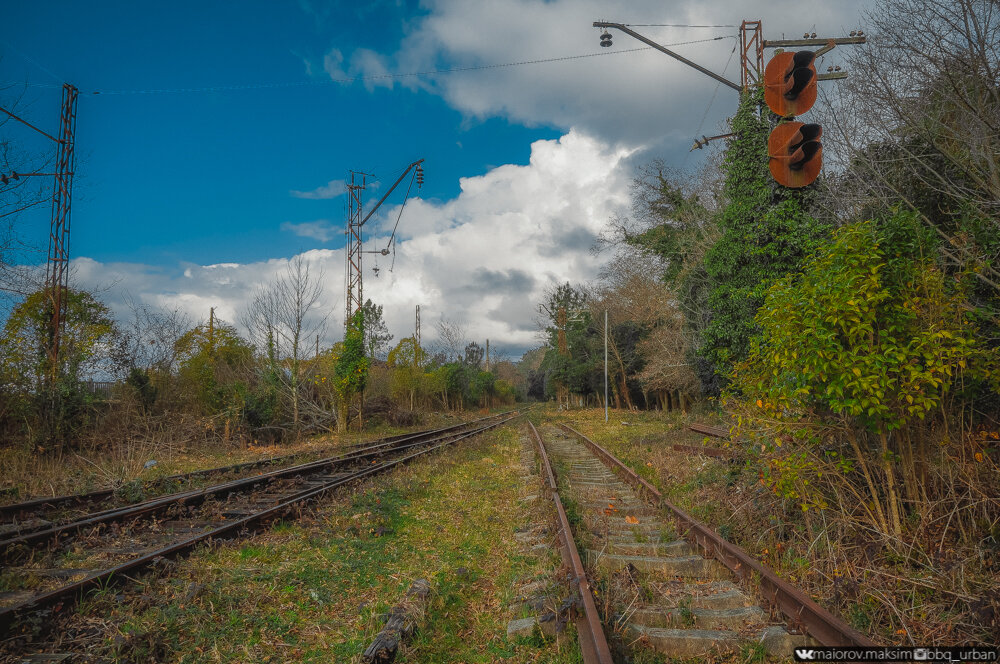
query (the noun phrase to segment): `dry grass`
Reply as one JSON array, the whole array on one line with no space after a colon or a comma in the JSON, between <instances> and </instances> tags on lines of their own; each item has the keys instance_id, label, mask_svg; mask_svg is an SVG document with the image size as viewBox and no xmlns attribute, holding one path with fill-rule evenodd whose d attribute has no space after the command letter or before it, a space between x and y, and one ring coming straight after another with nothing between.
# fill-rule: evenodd
<instances>
[{"instance_id":1,"label":"dry grass","mask_svg":"<svg viewBox=\"0 0 1000 664\"><path fill-rule=\"evenodd\" d=\"M24 446L0 446L0 504L19 502L35 497L49 497L117 487L136 480L150 481L171 475L288 455L300 455L304 458L364 440L403 432L399 427L380 427L363 433L325 434L279 444L241 439L227 428L224 420L186 415L143 417L127 410L106 414L90 434L78 440L75 449L45 454ZM457 419L429 415L416 429L454 423ZM146 468L147 461L156 461L156 465Z\"/></svg>"},{"instance_id":2,"label":"dry grass","mask_svg":"<svg viewBox=\"0 0 1000 664\"><path fill-rule=\"evenodd\" d=\"M977 532L946 526L942 518L934 530L915 523L908 539L885 541L859 525L848 512L839 511L834 501L825 509L805 512L796 504L781 499L760 482L757 468L751 463L730 464L720 460L673 451L672 443L718 445L722 442L682 429L686 422L673 413L613 414L609 425L604 424L602 411L577 411L561 416L660 488L670 501L717 529L726 538L733 541L876 641L904 645L954 645L964 643L997 643L1000 639L1000 532L987 520L982 522Z\"/></svg>"},{"instance_id":3,"label":"dry grass","mask_svg":"<svg viewBox=\"0 0 1000 664\"><path fill-rule=\"evenodd\" d=\"M381 626L379 616L399 601L415 578L428 578L433 589L424 625L396 662L549 662L555 664L578 662L578 649L571 629L554 641L535 637L508 641L506 631L521 582L545 574L559 557L553 549L544 556L528 555L514 537L515 530L548 520L546 501L522 502L521 436L513 429L501 429L354 487L308 511L295 523L280 523L259 536L201 551L124 590L113 588L90 595L73 618L60 631L64 649L89 653L90 661L225 662L355 662Z\"/></svg>"}]
</instances>

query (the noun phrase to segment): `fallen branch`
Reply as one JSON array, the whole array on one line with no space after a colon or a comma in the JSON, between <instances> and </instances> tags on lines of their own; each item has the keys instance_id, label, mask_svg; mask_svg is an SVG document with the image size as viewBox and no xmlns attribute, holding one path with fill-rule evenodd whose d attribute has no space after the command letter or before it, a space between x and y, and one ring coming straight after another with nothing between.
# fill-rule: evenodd
<instances>
[{"instance_id":1,"label":"fallen branch","mask_svg":"<svg viewBox=\"0 0 1000 664\"><path fill-rule=\"evenodd\" d=\"M422 616L430 591L430 585L426 579L417 579L411 586L402 602L391 609L387 615L386 624L362 655L362 661L368 664L376 663L387 664L394 662L400 643L410 638L415 630L418 619Z\"/></svg>"}]
</instances>

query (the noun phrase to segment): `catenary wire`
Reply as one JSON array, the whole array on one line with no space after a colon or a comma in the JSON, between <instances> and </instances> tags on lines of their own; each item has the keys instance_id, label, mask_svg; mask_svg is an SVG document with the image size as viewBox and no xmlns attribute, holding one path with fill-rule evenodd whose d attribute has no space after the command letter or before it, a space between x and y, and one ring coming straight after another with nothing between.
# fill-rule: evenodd
<instances>
[{"instance_id":1,"label":"catenary wire","mask_svg":"<svg viewBox=\"0 0 1000 664\"><path fill-rule=\"evenodd\" d=\"M576 60L613 55L619 55L643 51L652 50L651 46L638 48L529 60L414 72L392 73L342 78L288 82L227 85L203 87L147 89L129 90L91 90L84 93L90 95L141 95L197 93L299 87L380 80L397 79L506 68L538 64ZM734 37L730 35L721 35L709 38L664 44L666 48L721 40ZM26 84L30 87L49 88L61 87L51 84Z\"/></svg>"}]
</instances>

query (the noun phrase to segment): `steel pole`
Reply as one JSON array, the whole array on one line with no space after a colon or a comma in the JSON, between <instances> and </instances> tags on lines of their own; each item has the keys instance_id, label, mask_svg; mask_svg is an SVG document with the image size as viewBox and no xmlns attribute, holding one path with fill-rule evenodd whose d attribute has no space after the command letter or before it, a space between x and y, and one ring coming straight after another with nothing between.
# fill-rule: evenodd
<instances>
[{"instance_id":1,"label":"steel pole","mask_svg":"<svg viewBox=\"0 0 1000 664\"><path fill-rule=\"evenodd\" d=\"M605 313L604 336L604 385L605 407L605 422L607 423L609 418L608 413L608 312L606 308Z\"/></svg>"}]
</instances>

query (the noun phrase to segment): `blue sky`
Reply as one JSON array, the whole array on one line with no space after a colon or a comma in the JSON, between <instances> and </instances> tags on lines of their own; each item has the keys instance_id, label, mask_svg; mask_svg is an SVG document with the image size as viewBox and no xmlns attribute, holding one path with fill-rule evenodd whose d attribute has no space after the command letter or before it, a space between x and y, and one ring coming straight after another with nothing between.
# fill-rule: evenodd
<instances>
[{"instance_id":1,"label":"blue sky","mask_svg":"<svg viewBox=\"0 0 1000 664\"><path fill-rule=\"evenodd\" d=\"M860 25L861 0L838 3L806 2L785 9L764 1L532 0L344 3L303 0L296 2L80 2L6 3L0 30L1 100L41 128L56 131L61 81L80 88L71 254L78 284L95 289L120 313L125 297L204 319L210 305L236 323L254 289L271 281L295 254L308 258L329 285L324 305L333 313L326 340L339 339L342 314L344 196L332 196L351 168L375 173L389 184L400 167L425 157L426 183L403 212L394 272L366 273L365 294L386 306L386 317L397 338L410 334L414 304L422 304L426 338L434 339L433 322L445 318L465 325L471 340L490 338L515 353L536 343L535 305L556 282L593 280L604 261L589 249L612 215L628 214L628 186L636 167L656 158L688 170L704 166L710 151L687 152L695 135L718 133L735 106L736 94L691 70L619 34L612 49L601 49L592 20L723 27L642 27L641 32L731 79L739 80L734 27L743 18L764 18L766 37L798 36L806 29L839 36ZM44 251L50 212L44 204L13 219L19 239ZM26 153L45 154L47 142L8 122L0 127L0 136ZM371 248L385 246L378 223L398 212L398 193L371 227ZM494 68L490 65L581 55L585 58ZM465 71L416 78L405 74L455 68ZM331 183L331 198L294 192L320 192ZM21 261L39 262L39 254L21 253Z\"/></svg>"},{"instance_id":2,"label":"blue sky","mask_svg":"<svg viewBox=\"0 0 1000 664\"><path fill-rule=\"evenodd\" d=\"M80 176L74 190L72 254L102 261L137 261L163 265L178 260L206 263L256 261L309 248L312 243L281 228L281 224L343 219L343 199L305 200L290 196L289 191L308 191L345 176L350 168L386 176L418 158L427 158L424 197L447 199L457 196L459 176L478 175L499 164L527 162L531 140L558 137L561 133L545 127L526 128L499 118L470 122L439 98L425 92L405 93L333 84L322 69L322 59L333 45L351 43L390 52L402 36L405 24L421 13L416 8L381 2L351 8L352 3L334 3L328 13L310 14L295 2L192 3L57 3L22 3L8 7L3 32L3 80L59 86L45 70L80 88L77 145ZM57 127L60 90L30 87L21 105L22 113L42 127ZM298 83L305 85L235 90L142 94L147 90ZM43 238L49 212L45 209L30 219ZM312 63L315 74L309 77L306 62Z\"/></svg>"}]
</instances>

